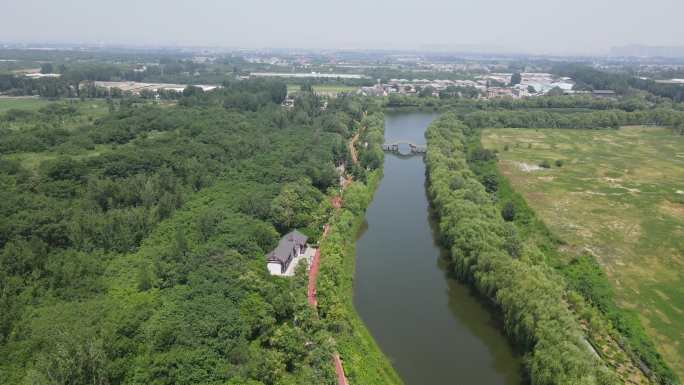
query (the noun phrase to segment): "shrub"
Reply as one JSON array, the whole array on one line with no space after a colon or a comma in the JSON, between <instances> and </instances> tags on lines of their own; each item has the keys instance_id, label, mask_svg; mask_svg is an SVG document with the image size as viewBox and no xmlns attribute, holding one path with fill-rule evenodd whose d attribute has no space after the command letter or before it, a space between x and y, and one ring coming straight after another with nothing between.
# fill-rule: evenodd
<instances>
[{"instance_id":1,"label":"shrub","mask_svg":"<svg viewBox=\"0 0 684 385\"><path fill-rule=\"evenodd\" d=\"M501 211L501 215L504 220L508 222L512 222L515 218L515 208L514 204L510 201L508 201L504 206Z\"/></svg>"}]
</instances>

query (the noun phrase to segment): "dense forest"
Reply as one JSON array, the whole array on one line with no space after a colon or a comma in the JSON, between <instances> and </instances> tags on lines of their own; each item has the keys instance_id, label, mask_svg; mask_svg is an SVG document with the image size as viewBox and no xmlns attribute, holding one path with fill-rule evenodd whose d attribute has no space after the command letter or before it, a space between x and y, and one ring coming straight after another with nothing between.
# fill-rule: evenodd
<instances>
[{"instance_id":1,"label":"dense forest","mask_svg":"<svg viewBox=\"0 0 684 385\"><path fill-rule=\"evenodd\" d=\"M678 380L659 355L636 318L616 308L608 282L594 261L587 258L577 260L570 264L560 264L556 257L557 241L497 172L495 164L496 154L480 147L478 126L472 127L458 119L456 113L443 114L427 129L428 151L426 160L429 180L428 194L439 218L440 239L451 251L451 267L460 278L471 283L503 313L505 331L514 344L525 352L525 366L531 384L615 384L625 382L625 372L647 373L651 381L662 384L677 384ZM600 355L590 346L601 346Z\"/></svg>"},{"instance_id":2,"label":"dense forest","mask_svg":"<svg viewBox=\"0 0 684 385\"><path fill-rule=\"evenodd\" d=\"M370 108L366 99L338 98L324 109L316 96L302 92L294 110L283 110L279 105L286 91L283 83L260 81L231 85L217 92L188 94L175 106L134 103L112 105L111 112L95 119L76 119L81 111L65 102L33 113L11 112L1 116L0 210L0 377L9 384L291 384L335 382L329 355L334 349L329 322L318 318L306 303L306 279L302 270L292 280L271 278L265 269L264 256L285 232L297 227L316 241L332 211L328 197L337 190L338 176L334 166L344 163L362 182L377 153L365 156L368 168L351 165L347 141Z\"/></svg>"}]
</instances>

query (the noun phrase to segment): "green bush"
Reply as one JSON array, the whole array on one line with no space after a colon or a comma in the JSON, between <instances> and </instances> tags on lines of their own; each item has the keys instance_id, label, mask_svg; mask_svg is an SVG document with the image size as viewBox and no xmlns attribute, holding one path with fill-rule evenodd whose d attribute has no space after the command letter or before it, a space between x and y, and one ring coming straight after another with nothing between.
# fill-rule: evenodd
<instances>
[{"instance_id":1,"label":"green bush","mask_svg":"<svg viewBox=\"0 0 684 385\"><path fill-rule=\"evenodd\" d=\"M515 218L515 208L514 204L510 201L506 202L506 203L501 210L501 215L502 217L505 221L510 222L514 220Z\"/></svg>"}]
</instances>

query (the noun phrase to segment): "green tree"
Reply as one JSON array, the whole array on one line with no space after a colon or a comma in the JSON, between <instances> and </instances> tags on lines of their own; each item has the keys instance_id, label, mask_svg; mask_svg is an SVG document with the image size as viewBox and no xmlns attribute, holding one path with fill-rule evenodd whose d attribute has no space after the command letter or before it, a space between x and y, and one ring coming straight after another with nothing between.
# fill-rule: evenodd
<instances>
[{"instance_id":1,"label":"green tree","mask_svg":"<svg viewBox=\"0 0 684 385\"><path fill-rule=\"evenodd\" d=\"M139 270L138 277L138 281L137 286L139 291L146 291L152 288L153 283L152 280L152 276L150 272L147 264L142 264Z\"/></svg>"},{"instance_id":2,"label":"green tree","mask_svg":"<svg viewBox=\"0 0 684 385\"><path fill-rule=\"evenodd\" d=\"M516 212L514 204L510 201L509 201L504 204L504 205L501 210L501 215L504 220L508 222L512 222L515 218L515 214Z\"/></svg>"},{"instance_id":3,"label":"green tree","mask_svg":"<svg viewBox=\"0 0 684 385\"><path fill-rule=\"evenodd\" d=\"M564 91L559 87L554 87L546 93L546 96L551 96L553 97L562 96L564 95Z\"/></svg>"},{"instance_id":4,"label":"green tree","mask_svg":"<svg viewBox=\"0 0 684 385\"><path fill-rule=\"evenodd\" d=\"M40 72L43 74L53 73L54 71L54 67L52 63L42 63Z\"/></svg>"},{"instance_id":5,"label":"green tree","mask_svg":"<svg viewBox=\"0 0 684 385\"><path fill-rule=\"evenodd\" d=\"M421 89L419 93L419 96L424 98L427 97L432 97L435 90L432 86L426 86Z\"/></svg>"},{"instance_id":6,"label":"green tree","mask_svg":"<svg viewBox=\"0 0 684 385\"><path fill-rule=\"evenodd\" d=\"M313 221L315 209L322 198L322 194L312 186L310 181L306 178L300 178L297 182L293 182L285 184L276 198L274 198L271 204L271 216L276 227L283 232L293 229L306 227Z\"/></svg>"},{"instance_id":7,"label":"green tree","mask_svg":"<svg viewBox=\"0 0 684 385\"><path fill-rule=\"evenodd\" d=\"M487 174L482 177L482 183L488 193L493 193L497 191L498 189L498 178L496 174Z\"/></svg>"}]
</instances>

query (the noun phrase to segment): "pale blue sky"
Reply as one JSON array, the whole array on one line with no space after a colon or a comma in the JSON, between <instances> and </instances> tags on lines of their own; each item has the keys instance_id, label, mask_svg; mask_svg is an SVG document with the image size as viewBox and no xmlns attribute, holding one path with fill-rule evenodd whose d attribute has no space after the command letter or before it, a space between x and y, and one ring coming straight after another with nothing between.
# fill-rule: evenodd
<instances>
[{"instance_id":1,"label":"pale blue sky","mask_svg":"<svg viewBox=\"0 0 684 385\"><path fill-rule=\"evenodd\" d=\"M684 0L490 0L486 1L432 0L351 0L337 1L315 0L186 0L0 0L0 41L168 44L238 47L359 48L386 48L409 49L431 47L459 48L464 46L499 47L506 50L540 53L600 53L615 45L636 44L659 45L684 45Z\"/></svg>"}]
</instances>

